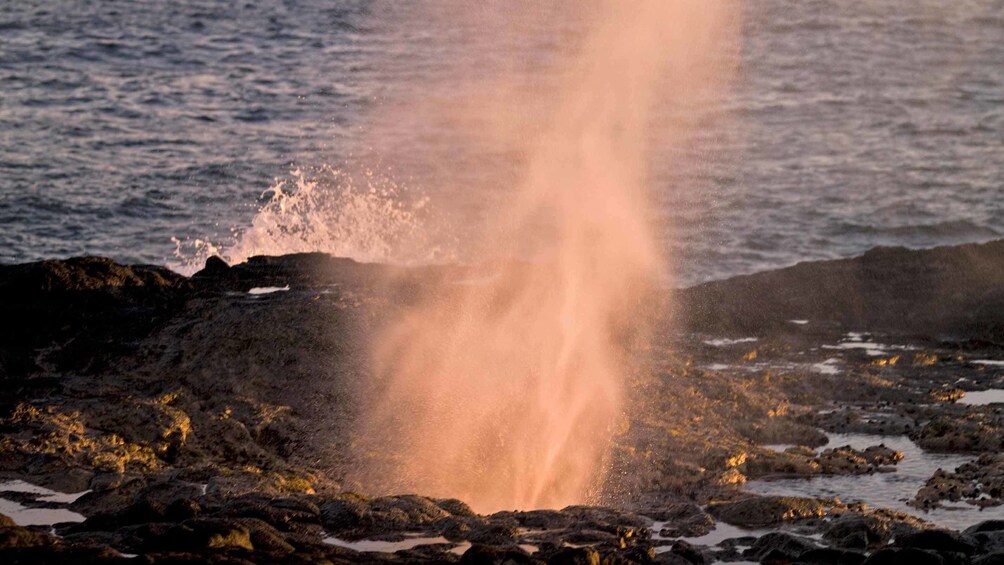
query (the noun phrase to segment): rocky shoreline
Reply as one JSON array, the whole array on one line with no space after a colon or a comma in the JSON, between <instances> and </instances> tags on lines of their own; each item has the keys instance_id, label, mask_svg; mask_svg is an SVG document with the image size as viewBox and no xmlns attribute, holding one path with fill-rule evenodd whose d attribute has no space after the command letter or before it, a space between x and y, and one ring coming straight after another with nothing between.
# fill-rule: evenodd
<instances>
[{"instance_id":1,"label":"rocky shoreline","mask_svg":"<svg viewBox=\"0 0 1004 565\"><path fill-rule=\"evenodd\" d=\"M925 250L877 249L855 259L809 263L654 296L653 309L664 313L628 384L628 407L611 455L609 484L596 506L477 515L464 502L411 495L366 497L350 471L358 397L367 394L366 343L385 320L440 280L472 280L492 271L492 265L404 268L364 264L319 254L259 257L231 267L215 258L191 278L154 266L127 266L91 257L0 267L0 509L0 559L5 563L72 562L360 563L364 562L563 563L1004 563L1004 404L971 400L1004 387L1004 241ZM846 478L904 490L885 507L839 493L824 496L821 481ZM926 455L950 454L964 463L943 469L924 467ZM33 510L56 510L78 521L49 520ZM33 492L17 480L78 498ZM889 447L908 439L916 454ZM865 443L832 443L851 436Z\"/></svg>"}]
</instances>

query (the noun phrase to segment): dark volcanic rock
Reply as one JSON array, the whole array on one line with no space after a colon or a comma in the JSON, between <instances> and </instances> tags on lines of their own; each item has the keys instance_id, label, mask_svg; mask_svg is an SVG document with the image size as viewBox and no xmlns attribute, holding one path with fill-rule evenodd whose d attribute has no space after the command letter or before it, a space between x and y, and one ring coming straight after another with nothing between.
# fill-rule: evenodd
<instances>
[{"instance_id":1,"label":"dark volcanic rock","mask_svg":"<svg viewBox=\"0 0 1004 565\"><path fill-rule=\"evenodd\" d=\"M250 530L239 522L219 519L193 519L168 528L160 534L152 535L146 539L143 549L148 552L165 551L182 551L201 552L207 550L215 550L239 548L250 551L254 549L251 541Z\"/></svg>"},{"instance_id":2,"label":"dark volcanic rock","mask_svg":"<svg viewBox=\"0 0 1004 565\"><path fill-rule=\"evenodd\" d=\"M209 258L204 269L192 275L192 281L203 288L213 288L245 292L254 287L273 287L348 284L355 286L379 287L383 278L397 269L384 265L360 263L351 259L335 257L324 253L298 253L280 256L255 256L240 264L229 266L217 257Z\"/></svg>"},{"instance_id":3,"label":"dark volcanic rock","mask_svg":"<svg viewBox=\"0 0 1004 565\"><path fill-rule=\"evenodd\" d=\"M174 312L183 291L189 287L189 280L163 267L121 265L111 260L98 257L81 257L16 265L0 265L0 333L0 385L5 388L24 384L11 382L13 376L37 374L46 366L53 365L79 371L99 369L109 363L111 357L132 351L129 346ZM63 344L59 349L51 349L52 342Z\"/></svg>"},{"instance_id":4,"label":"dark volcanic rock","mask_svg":"<svg viewBox=\"0 0 1004 565\"><path fill-rule=\"evenodd\" d=\"M897 549L889 548L880 550L872 554L864 561L864 565L946 565L956 563L952 560L947 560L941 555L934 551L913 548L903 549Z\"/></svg>"},{"instance_id":5,"label":"dark volcanic rock","mask_svg":"<svg viewBox=\"0 0 1004 565\"><path fill-rule=\"evenodd\" d=\"M433 499L411 495L381 497L370 499L350 493L345 493L323 501L319 507L320 521L326 530L342 537L353 539L404 532L430 531L454 539L468 539L477 543L502 544L514 542L514 526L510 527L501 524L486 524L483 519L472 514L466 505L451 503L442 504ZM443 507L458 511L459 515L453 515Z\"/></svg>"},{"instance_id":6,"label":"dark volcanic rock","mask_svg":"<svg viewBox=\"0 0 1004 565\"><path fill-rule=\"evenodd\" d=\"M698 537L706 534L713 529L714 521L712 517L698 506L692 503L679 503L669 505L649 514L651 518L665 523L659 533L665 537Z\"/></svg>"},{"instance_id":7,"label":"dark volcanic rock","mask_svg":"<svg viewBox=\"0 0 1004 565\"><path fill-rule=\"evenodd\" d=\"M792 562L796 565L860 565L867 559L865 554L856 552L829 548L819 548L807 551Z\"/></svg>"},{"instance_id":8,"label":"dark volcanic rock","mask_svg":"<svg viewBox=\"0 0 1004 565\"><path fill-rule=\"evenodd\" d=\"M938 469L916 495L911 504L919 508L934 508L942 501L966 501L979 507L998 507L1004 504L1004 454L983 454L975 460L963 463L953 473Z\"/></svg>"},{"instance_id":9,"label":"dark volcanic rock","mask_svg":"<svg viewBox=\"0 0 1004 565\"><path fill-rule=\"evenodd\" d=\"M474 544L461 559L476 563L704 563L719 559L739 560L741 548L752 544L763 562L860 563L865 549L881 562L992 560L1004 538L993 521L959 537L911 536L927 526L907 516L828 501L791 497L742 497L745 479L776 474L864 473L887 469L899 456L885 447L822 449L825 431L912 435L925 448L975 453L975 462L934 476L917 500L964 500L987 507L1002 500L1000 408L953 405L961 391L998 387L999 371L967 360L1001 358L1002 274L1004 242L934 251L877 250L853 260L813 263L676 292L679 318L703 332L742 331L750 340L721 347L707 342L720 335L689 334L673 327L656 332L641 369L625 383L632 409L615 441L609 503L638 513L588 506L477 515L462 501L409 495L370 497L345 492L373 488L352 474L359 400L373 395L368 346L383 324L444 279L469 280L472 267L393 268L315 254L259 257L233 267L213 258L197 276L185 278L158 267L126 266L95 257L0 267L0 428L0 479L26 479L65 492L92 490L69 507L89 517L84 523L46 528L21 528L0 518L0 562L106 562L120 559L117 552L142 554L137 560L150 563L457 562L450 550L462 541ZM790 533L733 540L713 549L667 540L655 556L649 518L664 522L663 537L702 536L712 528L712 516L739 527L764 528L788 524L800 534L823 533L824 548ZM401 541L415 535L449 540L395 553L359 552L324 542L331 535L347 540ZM874 340L896 345L896 355L873 357L858 349L829 350L850 330L888 330ZM249 296L251 287L287 287L288 291ZM785 453L768 452L765 443L794 443ZM915 336L974 338L966 341L915 340ZM21 492L10 499L35 505L35 497ZM541 551L530 556L516 544L535 544ZM834 371L814 372L822 360Z\"/></svg>"},{"instance_id":10,"label":"dark volcanic rock","mask_svg":"<svg viewBox=\"0 0 1004 565\"><path fill-rule=\"evenodd\" d=\"M291 497L271 497L256 493L251 493L229 500L223 505L220 511L221 516L237 518L250 518L259 519L271 525L284 531L291 531L299 529L304 524L317 524L320 519L320 509L313 503L308 500Z\"/></svg>"},{"instance_id":11,"label":"dark volcanic rock","mask_svg":"<svg viewBox=\"0 0 1004 565\"><path fill-rule=\"evenodd\" d=\"M803 554L818 547L815 543L808 539L782 532L774 532L759 537L745 555L760 561L765 559L769 555L774 554L776 560L779 555L790 562Z\"/></svg>"},{"instance_id":12,"label":"dark volcanic rock","mask_svg":"<svg viewBox=\"0 0 1004 565\"><path fill-rule=\"evenodd\" d=\"M960 553L967 555L972 555L977 551L978 545L975 541L967 535L949 531L933 529L897 537L893 543L899 547L932 550L940 552Z\"/></svg>"},{"instance_id":13,"label":"dark volcanic rock","mask_svg":"<svg viewBox=\"0 0 1004 565\"><path fill-rule=\"evenodd\" d=\"M775 496L764 496L747 498L734 502L712 504L708 507L708 511L717 518L732 525L753 529L779 525L785 522L801 519L822 517L827 514L828 506L822 502L810 498Z\"/></svg>"},{"instance_id":14,"label":"dark volcanic rock","mask_svg":"<svg viewBox=\"0 0 1004 565\"><path fill-rule=\"evenodd\" d=\"M962 415L937 415L911 434L911 438L919 445L927 450L941 452L974 453L998 451L1004 446L1004 432L1001 415L992 413L975 412Z\"/></svg>"},{"instance_id":15,"label":"dark volcanic rock","mask_svg":"<svg viewBox=\"0 0 1004 565\"><path fill-rule=\"evenodd\" d=\"M909 335L947 335L1004 341L1004 240L995 242L920 250L897 248L876 248L859 257L845 260L801 263L788 268L702 284L679 293L679 318L684 325L696 331L723 334L757 334L791 327L787 320L798 319L835 323L850 330L893 331Z\"/></svg>"},{"instance_id":16,"label":"dark volcanic rock","mask_svg":"<svg viewBox=\"0 0 1004 565\"><path fill-rule=\"evenodd\" d=\"M503 547L480 545L475 544L465 551L460 560L461 565L529 565L534 562L528 553L517 547ZM563 560L553 561L559 557L552 558L552 562L557 563L599 565L598 554L594 560L587 561L575 560ZM591 552L595 555L595 549Z\"/></svg>"},{"instance_id":17,"label":"dark volcanic rock","mask_svg":"<svg viewBox=\"0 0 1004 565\"><path fill-rule=\"evenodd\" d=\"M711 562L710 557L693 545L683 540L679 540L674 542L669 551L670 554L681 557L689 563L701 565Z\"/></svg>"},{"instance_id":18,"label":"dark volcanic rock","mask_svg":"<svg viewBox=\"0 0 1004 565\"><path fill-rule=\"evenodd\" d=\"M987 520L971 526L963 532L967 534L972 534L986 532L1004 531L1004 519L994 519L992 520Z\"/></svg>"},{"instance_id":19,"label":"dark volcanic rock","mask_svg":"<svg viewBox=\"0 0 1004 565\"><path fill-rule=\"evenodd\" d=\"M1004 552L996 552L989 554L980 556L972 560L972 565L999 565L1004 564Z\"/></svg>"},{"instance_id":20,"label":"dark volcanic rock","mask_svg":"<svg viewBox=\"0 0 1004 565\"><path fill-rule=\"evenodd\" d=\"M847 514L832 520L827 526L823 534L825 540L838 547L852 549L865 549L866 547L885 544L890 539L891 533L887 522L875 516L869 516L853 514Z\"/></svg>"},{"instance_id":21,"label":"dark volcanic rock","mask_svg":"<svg viewBox=\"0 0 1004 565\"><path fill-rule=\"evenodd\" d=\"M971 535L972 540L978 545L978 554L982 554L1004 552L1004 530L980 532Z\"/></svg>"},{"instance_id":22,"label":"dark volcanic rock","mask_svg":"<svg viewBox=\"0 0 1004 565\"><path fill-rule=\"evenodd\" d=\"M7 517L0 515L3 519L0 519L0 549L5 549L29 547L48 545L55 543L55 539L51 535L33 531L17 525Z\"/></svg>"},{"instance_id":23,"label":"dark volcanic rock","mask_svg":"<svg viewBox=\"0 0 1004 565\"><path fill-rule=\"evenodd\" d=\"M826 449L818 454L800 447L790 448L781 454L770 450L764 450L747 460L744 467L749 478L802 475L807 476L820 474L829 475L835 474L852 475L874 473L896 463L902 459L902 453L890 449L882 445L869 447L864 450L857 450L847 446Z\"/></svg>"}]
</instances>

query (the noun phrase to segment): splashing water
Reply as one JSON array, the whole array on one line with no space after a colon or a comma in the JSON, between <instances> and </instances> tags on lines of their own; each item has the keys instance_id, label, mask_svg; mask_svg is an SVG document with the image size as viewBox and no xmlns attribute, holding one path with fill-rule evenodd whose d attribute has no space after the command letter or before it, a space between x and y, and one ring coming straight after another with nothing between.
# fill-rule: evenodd
<instances>
[{"instance_id":1,"label":"splashing water","mask_svg":"<svg viewBox=\"0 0 1004 565\"><path fill-rule=\"evenodd\" d=\"M172 240L175 244L175 259L169 265L180 273L191 274L200 268L208 257L218 255L233 265L256 255L275 255L318 251L359 261L408 264L445 261L453 257L444 245L432 241L427 227L429 198L370 169L354 176L341 169L325 166L309 173L297 168L291 171L290 177L277 180L261 197L265 199L247 229L233 229L233 242L229 245L216 244L204 239Z\"/></svg>"},{"instance_id":2,"label":"splashing water","mask_svg":"<svg viewBox=\"0 0 1004 565\"><path fill-rule=\"evenodd\" d=\"M551 94L545 128L514 132L512 143L523 142L527 159L516 190L483 232L481 244L501 256L531 258L530 262L501 261L477 284L443 283L391 325L375 343L375 371L380 389L361 426L359 482L372 491L405 491L466 500L476 510L553 507L588 501L604 479L604 459L622 408L625 345L644 338L648 295L662 263L645 218L651 112L657 104L677 104L710 75L701 61L716 57L729 11L725 2L652 0L632 3L602 1L587 20L589 32L568 62L564 85Z\"/></svg>"}]
</instances>

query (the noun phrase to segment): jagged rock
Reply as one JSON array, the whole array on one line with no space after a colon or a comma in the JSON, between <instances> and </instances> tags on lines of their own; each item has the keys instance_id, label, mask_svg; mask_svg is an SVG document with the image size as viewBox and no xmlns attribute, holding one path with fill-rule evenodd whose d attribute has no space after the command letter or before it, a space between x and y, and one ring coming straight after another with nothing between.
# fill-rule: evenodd
<instances>
[{"instance_id":1,"label":"jagged rock","mask_svg":"<svg viewBox=\"0 0 1004 565\"><path fill-rule=\"evenodd\" d=\"M466 502L455 499L439 499L434 501L435 504L448 513L453 516L462 517L472 517L477 516Z\"/></svg>"},{"instance_id":2,"label":"jagged rock","mask_svg":"<svg viewBox=\"0 0 1004 565\"><path fill-rule=\"evenodd\" d=\"M34 547L54 544L57 541L50 535L38 532L16 525L13 521L5 516L3 516L2 525L0 525L0 550L16 548Z\"/></svg>"},{"instance_id":3,"label":"jagged rock","mask_svg":"<svg viewBox=\"0 0 1004 565\"><path fill-rule=\"evenodd\" d=\"M891 536L887 522L882 520L875 516L868 516L852 514L846 514L832 520L827 526L823 534L824 539L838 547L849 549L865 549L866 547L884 544L889 540Z\"/></svg>"},{"instance_id":4,"label":"jagged rock","mask_svg":"<svg viewBox=\"0 0 1004 565\"><path fill-rule=\"evenodd\" d=\"M714 520L709 514L693 503L678 503L661 508L655 512L650 512L650 517L660 522L664 522L660 534L665 537L696 537L706 534L714 528Z\"/></svg>"},{"instance_id":5,"label":"jagged rock","mask_svg":"<svg viewBox=\"0 0 1004 565\"><path fill-rule=\"evenodd\" d=\"M296 549L282 537L281 532L265 521L255 518L237 518L235 523L249 530L249 539L254 549L258 551L274 555L283 555L293 553Z\"/></svg>"},{"instance_id":6,"label":"jagged rock","mask_svg":"<svg viewBox=\"0 0 1004 565\"><path fill-rule=\"evenodd\" d=\"M1004 552L996 552L989 554L980 556L973 559L972 565L999 565L1004 564Z\"/></svg>"},{"instance_id":7,"label":"jagged rock","mask_svg":"<svg viewBox=\"0 0 1004 565\"><path fill-rule=\"evenodd\" d=\"M357 530L364 526L364 517L368 511L368 506L365 499L353 494L346 494L320 505L321 521L325 528L335 533Z\"/></svg>"},{"instance_id":8,"label":"jagged rock","mask_svg":"<svg viewBox=\"0 0 1004 565\"><path fill-rule=\"evenodd\" d=\"M1000 519L993 519L977 523L965 529L963 533L968 534L973 534L983 532L1004 531L1004 520Z\"/></svg>"},{"instance_id":9,"label":"jagged rock","mask_svg":"<svg viewBox=\"0 0 1004 565\"><path fill-rule=\"evenodd\" d=\"M951 335L1004 341L1004 257L1004 240L985 243L922 250L888 247L875 248L856 258L834 261L806 262L788 268L702 284L678 293L680 323L691 330L720 335L762 333L769 330L782 331L792 329L788 319L806 319L821 323L834 323L850 330L892 331L916 335ZM952 288L951 293L932 290Z\"/></svg>"},{"instance_id":10,"label":"jagged rock","mask_svg":"<svg viewBox=\"0 0 1004 565\"><path fill-rule=\"evenodd\" d=\"M703 552L688 542L681 540L675 541L668 552L681 557L689 563L696 565L705 565L711 562L711 559Z\"/></svg>"},{"instance_id":11,"label":"jagged rock","mask_svg":"<svg viewBox=\"0 0 1004 565\"><path fill-rule=\"evenodd\" d=\"M911 502L913 506L920 508L934 508L943 500L958 501L967 501L979 507L992 507L1004 504L1004 455L996 453L982 455L975 460L964 463L953 472L938 469L918 492Z\"/></svg>"},{"instance_id":12,"label":"jagged rock","mask_svg":"<svg viewBox=\"0 0 1004 565\"><path fill-rule=\"evenodd\" d=\"M479 545L475 544L468 548L461 557L460 561L461 565L528 565L533 563L531 556L519 547L503 547ZM587 563L591 565L599 565L598 554L594 561L558 561L571 564Z\"/></svg>"},{"instance_id":13,"label":"jagged rock","mask_svg":"<svg viewBox=\"0 0 1004 565\"><path fill-rule=\"evenodd\" d=\"M773 555L775 560L782 558L788 561L792 561L812 549L817 549L818 545L808 539L782 532L774 532L759 537L744 555L760 561L767 561L768 555Z\"/></svg>"},{"instance_id":14,"label":"jagged rock","mask_svg":"<svg viewBox=\"0 0 1004 565\"><path fill-rule=\"evenodd\" d=\"M866 560L866 555L862 553L837 549L827 548L819 548L809 550L799 556L793 563L796 565L860 565Z\"/></svg>"},{"instance_id":15,"label":"jagged rock","mask_svg":"<svg viewBox=\"0 0 1004 565\"><path fill-rule=\"evenodd\" d=\"M891 411L862 413L860 409L846 407L840 410L829 411L822 414L814 413L804 417L806 422L832 432L843 433L856 433L898 435L911 433L918 425L916 420L908 415Z\"/></svg>"},{"instance_id":16,"label":"jagged rock","mask_svg":"<svg viewBox=\"0 0 1004 565\"><path fill-rule=\"evenodd\" d=\"M752 431L750 439L758 444L788 444L811 447L819 447L827 444L827 436L816 428L790 419L772 418Z\"/></svg>"},{"instance_id":17,"label":"jagged rock","mask_svg":"<svg viewBox=\"0 0 1004 565\"><path fill-rule=\"evenodd\" d=\"M681 556L667 551L668 552L658 553L652 562L662 565L693 565L692 563Z\"/></svg>"},{"instance_id":18,"label":"jagged rock","mask_svg":"<svg viewBox=\"0 0 1004 565\"><path fill-rule=\"evenodd\" d=\"M462 276L466 267L392 268L309 254L251 260L231 267L212 259L198 276L188 279L150 267L126 267L100 258L0 268L0 367L0 474L71 492L93 489L70 507L89 516L83 524L57 526L60 541L38 530L0 524L21 547L3 551L0 561L111 560L120 549L149 562L446 562L460 560L441 543L394 554L363 553L323 543L323 538L402 540L408 533L501 544L502 548L478 550L487 562L502 555L528 563L561 555L563 543L596 543L595 549L567 553L611 563L658 561L679 564L712 556L685 544L653 557L647 516L667 522L664 535L694 536L706 533L715 517L751 529L797 521L798 530L822 532L828 545L873 549L927 526L881 510L854 521L847 512L866 513L858 506L787 497L763 497L699 506L713 500L736 500L743 481L760 473L866 473L895 462L896 454L886 448L812 450L802 447L774 455L752 444L764 441L813 445L822 443L818 430L916 435L922 445L986 451L977 461L932 477L930 502L954 498L988 506L1001 500L1000 408L929 403L930 392L993 387L994 370L965 363L966 359L999 358L1000 292L973 277L995 279L998 246L960 249L960 257L887 250L844 263L801 266L796 272L863 282L861 305L908 314L872 325L872 313L828 311L807 329L787 323L785 312L751 312L734 324L758 338L755 362L748 348L692 347L708 338L669 331L652 339L655 380L632 372L625 387L632 409L619 428L612 459L610 504L629 511L584 506L478 516L462 501L408 496L369 498L342 493L361 484L346 472L352 456L387 455L351 452L358 395L369 395L367 339L400 305L416 299L430 281ZM878 365L861 350L822 351L843 340L845 331L874 330L892 324L881 342L921 347L927 357L916 362ZM734 302L747 294L742 277L718 286L735 290L705 314L685 311L711 295L706 288L679 292L682 316L714 328L722 312L754 308ZM979 304L967 320L928 301L914 282L944 279L946 265L961 269L954 304ZM798 280L791 298L768 289L764 300L802 304L801 291L813 293L822 313L847 297L825 296ZM1000 543L993 524L968 534L975 560L989 560ZM875 552L891 559L955 559L960 554L897 546ZM797 559L857 563L861 553L812 548ZM805 374L809 366L839 355L840 374ZM248 297L252 286L288 286L291 291ZM791 552L772 546L762 558L791 560ZM913 262L934 258L934 273L918 273ZM514 542L540 546L533 557L512 549ZM944 343L923 337L974 337L982 341ZM739 559L733 542L713 555ZM908 270L879 280L887 268ZM880 270L877 257L892 261ZM772 274L780 281L797 273Z\"/></svg>"},{"instance_id":19,"label":"jagged rock","mask_svg":"<svg viewBox=\"0 0 1004 565\"><path fill-rule=\"evenodd\" d=\"M319 522L321 513L320 509L310 501L287 497L269 497L259 494L248 494L227 501L222 507L219 515L224 517L243 518L254 518L259 519L283 531L289 531L297 529L299 524L310 524Z\"/></svg>"},{"instance_id":20,"label":"jagged rock","mask_svg":"<svg viewBox=\"0 0 1004 565\"><path fill-rule=\"evenodd\" d=\"M935 551L914 548L900 549L888 548L877 551L871 555L864 561L864 565L948 565L945 559Z\"/></svg>"},{"instance_id":21,"label":"jagged rock","mask_svg":"<svg viewBox=\"0 0 1004 565\"><path fill-rule=\"evenodd\" d=\"M977 553L982 554L998 552L1004 552L1004 530L995 530L993 531L986 531L969 534L978 547Z\"/></svg>"},{"instance_id":22,"label":"jagged rock","mask_svg":"<svg viewBox=\"0 0 1004 565\"><path fill-rule=\"evenodd\" d=\"M773 526L789 521L806 518L815 518L824 516L827 512L827 506L823 503L814 499L795 497L770 496L748 498L733 502L712 504L708 508L709 513L721 520L732 525L752 529Z\"/></svg>"},{"instance_id":23,"label":"jagged rock","mask_svg":"<svg viewBox=\"0 0 1004 565\"><path fill-rule=\"evenodd\" d=\"M749 477L754 478L781 476L809 476L822 474L831 475L864 474L876 472L903 459L901 453L881 445L868 447L864 450L855 450L848 446L826 449L817 455L812 452L806 453L797 448L780 453L764 450L746 461L744 467Z\"/></svg>"},{"instance_id":24,"label":"jagged rock","mask_svg":"<svg viewBox=\"0 0 1004 565\"><path fill-rule=\"evenodd\" d=\"M245 526L236 521L215 519L192 519L170 527L161 533L152 535L146 539L143 548L146 552L167 551L188 551L197 552L209 550L220 550L238 548L250 551L254 550L249 529Z\"/></svg>"},{"instance_id":25,"label":"jagged rock","mask_svg":"<svg viewBox=\"0 0 1004 565\"><path fill-rule=\"evenodd\" d=\"M941 552L961 553L967 555L973 555L977 550L977 543L967 535L949 531L932 529L910 534L899 536L894 540L894 544L899 547L931 550Z\"/></svg>"},{"instance_id":26,"label":"jagged rock","mask_svg":"<svg viewBox=\"0 0 1004 565\"><path fill-rule=\"evenodd\" d=\"M334 533L352 538L392 532L432 530L436 525L445 528L448 524L442 521L452 516L432 499L411 495L384 497L369 499L353 494L344 494L319 505L321 521L325 528ZM456 507L463 512L463 507Z\"/></svg>"},{"instance_id":27,"label":"jagged rock","mask_svg":"<svg viewBox=\"0 0 1004 565\"><path fill-rule=\"evenodd\" d=\"M1004 443L1004 428L999 414L979 412L970 412L962 415L954 415L939 414L911 434L911 438L923 448L930 451L960 453L998 452Z\"/></svg>"}]
</instances>

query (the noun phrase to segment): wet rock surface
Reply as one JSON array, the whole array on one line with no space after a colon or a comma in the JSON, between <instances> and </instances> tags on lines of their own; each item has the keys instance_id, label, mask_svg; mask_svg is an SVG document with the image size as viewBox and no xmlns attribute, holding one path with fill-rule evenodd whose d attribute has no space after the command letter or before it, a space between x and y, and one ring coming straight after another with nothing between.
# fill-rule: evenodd
<instances>
[{"instance_id":1,"label":"wet rock surface","mask_svg":"<svg viewBox=\"0 0 1004 565\"><path fill-rule=\"evenodd\" d=\"M431 281L470 279L471 271L490 272L491 266L400 269L311 254L255 259L232 267L215 259L190 279L153 266L126 266L95 257L0 267L0 495L14 520L0 515L0 562L230 562L697 563L752 561L772 563L996 563L1004 551L1004 405L964 403L966 393L1004 387L1004 367L978 360L1004 360L1004 242L925 251L882 249L848 260L808 264L673 292L652 307L669 312L627 384L629 414L619 423L604 497L596 505L478 515L462 501L420 495L366 496L350 474L355 412L368 391L366 354L369 338L396 309L418 298ZM937 470L903 494L913 515L835 496L756 496L744 488L747 481L896 476L911 461L889 443L906 436L925 452L966 456L966 463ZM80 523L17 525L29 513L50 510L80 514ZM956 509L975 515L970 528L943 529L932 512ZM69 502L3 485L16 479L80 496ZM870 434L876 441L852 445L829 441L832 434ZM289 289L249 295L253 287Z\"/></svg>"}]
</instances>

